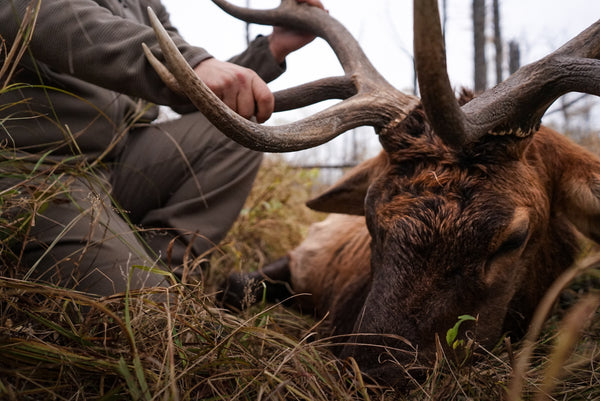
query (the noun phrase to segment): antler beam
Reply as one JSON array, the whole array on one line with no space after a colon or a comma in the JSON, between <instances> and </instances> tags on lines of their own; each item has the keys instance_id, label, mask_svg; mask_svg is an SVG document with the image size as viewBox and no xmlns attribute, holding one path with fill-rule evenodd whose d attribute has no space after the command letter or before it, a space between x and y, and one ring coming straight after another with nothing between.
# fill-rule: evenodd
<instances>
[{"instance_id":1,"label":"antler beam","mask_svg":"<svg viewBox=\"0 0 600 401\"><path fill-rule=\"evenodd\" d=\"M438 8L437 0L414 0L415 48L415 57L423 104L430 123L437 134L443 138L446 143L459 147L464 144L475 142L485 135L513 135L521 137L528 136L538 129L542 116L550 105L563 94L574 91L596 95L600 95L600 21L594 24L555 52L536 62L523 67L505 81L490 89L460 108L457 103L447 75L445 53Z\"/></svg>"},{"instance_id":2,"label":"antler beam","mask_svg":"<svg viewBox=\"0 0 600 401\"><path fill-rule=\"evenodd\" d=\"M469 121L473 133L469 136L474 140L485 134L513 134L519 136L526 136L534 132L539 126L541 118L550 105L559 97L570 92L580 92L600 96L600 21L598 21L556 51L538 61L521 68L506 80L495 87L485 92L462 108Z\"/></svg>"}]
</instances>

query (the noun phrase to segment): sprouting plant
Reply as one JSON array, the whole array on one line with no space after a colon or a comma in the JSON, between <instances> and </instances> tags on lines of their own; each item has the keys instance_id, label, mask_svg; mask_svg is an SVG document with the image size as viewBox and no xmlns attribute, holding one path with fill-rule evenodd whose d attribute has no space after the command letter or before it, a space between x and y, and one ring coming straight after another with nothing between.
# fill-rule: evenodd
<instances>
[{"instance_id":1,"label":"sprouting plant","mask_svg":"<svg viewBox=\"0 0 600 401\"><path fill-rule=\"evenodd\" d=\"M446 341L448 345L453 349L455 349L460 346L464 346L464 340L457 340L458 332L460 327L463 322L468 321L476 321L477 319L470 315L460 315L456 324L452 328L447 331L446 336Z\"/></svg>"}]
</instances>

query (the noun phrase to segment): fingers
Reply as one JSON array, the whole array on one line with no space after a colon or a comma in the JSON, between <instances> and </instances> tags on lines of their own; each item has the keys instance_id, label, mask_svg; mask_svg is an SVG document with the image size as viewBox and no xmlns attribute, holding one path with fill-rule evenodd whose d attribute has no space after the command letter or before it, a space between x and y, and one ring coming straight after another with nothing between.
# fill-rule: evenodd
<instances>
[{"instance_id":1,"label":"fingers","mask_svg":"<svg viewBox=\"0 0 600 401\"><path fill-rule=\"evenodd\" d=\"M231 92L237 92L236 101L235 105L231 102L231 108L243 117L249 119L252 117L256 117L257 122L261 123L269 119L274 110L274 98L266 83L254 72L250 70L246 70L246 74L237 74L237 87L232 87Z\"/></svg>"},{"instance_id":2,"label":"fingers","mask_svg":"<svg viewBox=\"0 0 600 401\"><path fill-rule=\"evenodd\" d=\"M252 91L254 94L254 98L256 102L256 113L255 115L258 122L260 123L264 122L269 119L274 109L274 97L272 93L265 82L257 76L255 77L258 78L252 81Z\"/></svg>"},{"instance_id":3,"label":"fingers","mask_svg":"<svg viewBox=\"0 0 600 401\"><path fill-rule=\"evenodd\" d=\"M231 80L232 81L225 80L222 85L216 86L214 90L210 85L208 85L226 105L233 110L237 112L238 108L237 99L238 90L234 87L233 82L235 81Z\"/></svg>"},{"instance_id":4,"label":"fingers","mask_svg":"<svg viewBox=\"0 0 600 401\"><path fill-rule=\"evenodd\" d=\"M255 116L258 122L265 122L271 115L274 108L274 98L266 83L253 71L227 62L223 62L213 59L208 59L199 64L195 69L196 73L217 96L229 107L243 117L249 119Z\"/></svg>"},{"instance_id":5,"label":"fingers","mask_svg":"<svg viewBox=\"0 0 600 401\"><path fill-rule=\"evenodd\" d=\"M247 82L247 78L240 74L238 84L240 85L237 89L236 98L236 102L235 106L229 106L234 110L240 115L245 118L249 119L255 115L255 106L254 95L251 88L251 83ZM232 90L235 91L236 89Z\"/></svg>"}]
</instances>

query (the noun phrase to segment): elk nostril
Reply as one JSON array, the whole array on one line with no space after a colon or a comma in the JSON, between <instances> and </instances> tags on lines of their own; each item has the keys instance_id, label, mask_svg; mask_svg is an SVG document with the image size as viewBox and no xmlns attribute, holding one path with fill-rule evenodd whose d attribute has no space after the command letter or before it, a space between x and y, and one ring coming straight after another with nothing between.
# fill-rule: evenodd
<instances>
[{"instance_id":1,"label":"elk nostril","mask_svg":"<svg viewBox=\"0 0 600 401\"><path fill-rule=\"evenodd\" d=\"M231 273L225 282L220 285L220 291L217 295L217 301L225 307L241 310L249 306L257 299L261 289L261 285L252 277L248 275L239 273Z\"/></svg>"}]
</instances>

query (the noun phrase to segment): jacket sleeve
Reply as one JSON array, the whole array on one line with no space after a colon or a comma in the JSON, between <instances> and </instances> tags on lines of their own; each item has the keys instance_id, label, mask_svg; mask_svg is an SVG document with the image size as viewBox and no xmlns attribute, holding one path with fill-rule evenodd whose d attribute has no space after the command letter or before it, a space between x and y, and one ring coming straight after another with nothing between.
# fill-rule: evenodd
<instances>
[{"instance_id":1,"label":"jacket sleeve","mask_svg":"<svg viewBox=\"0 0 600 401\"><path fill-rule=\"evenodd\" d=\"M269 82L275 79L285 72L286 66L285 61L282 65L277 63L269 48L268 38L260 35L250 44L247 50L229 60L231 62L254 70L265 82Z\"/></svg>"},{"instance_id":2,"label":"jacket sleeve","mask_svg":"<svg viewBox=\"0 0 600 401\"><path fill-rule=\"evenodd\" d=\"M32 54L36 61L44 63L56 72L68 74L80 79L108 89L134 97L139 97L158 104L176 105L187 102L166 87L146 60L141 47L141 43L146 43L156 54L160 54L159 47L149 23L144 4L150 4L167 29L189 64L194 65L211 56L204 49L187 44L170 24L167 12L158 0L140 1L139 8L128 12L134 12L141 21L137 21L119 14L118 10L111 10L92 0L42 0L30 47ZM0 7L0 34L10 45L14 40L29 0L9 0L7 5Z\"/></svg>"},{"instance_id":3,"label":"jacket sleeve","mask_svg":"<svg viewBox=\"0 0 600 401\"><path fill-rule=\"evenodd\" d=\"M129 10L135 17L120 15L120 10L98 5L103 1L85 0L44 0L41 4L30 46L35 62L41 62L56 72L66 74L110 90L156 103L191 110L189 101L166 87L145 58L140 44L146 43L160 60L161 51L147 17L146 6L152 7L163 25L167 30L190 65L195 66L211 56L205 49L188 44L171 24L168 13L159 0L140 0L135 10ZM277 64L268 48L268 38L259 36L245 51L229 61L254 70L267 82L279 76L285 69L285 65ZM0 7L0 36L10 44L14 40L29 0L9 0L7 5ZM24 63L33 67L33 62Z\"/></svg>"}]
</instances>

